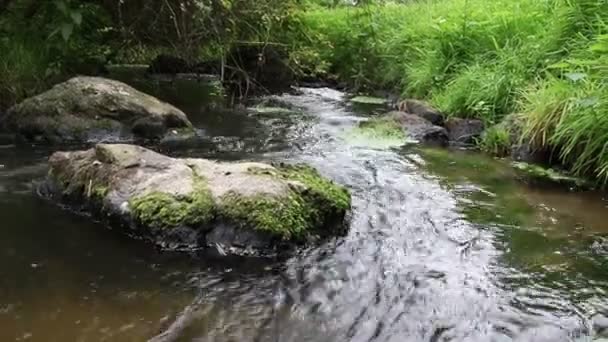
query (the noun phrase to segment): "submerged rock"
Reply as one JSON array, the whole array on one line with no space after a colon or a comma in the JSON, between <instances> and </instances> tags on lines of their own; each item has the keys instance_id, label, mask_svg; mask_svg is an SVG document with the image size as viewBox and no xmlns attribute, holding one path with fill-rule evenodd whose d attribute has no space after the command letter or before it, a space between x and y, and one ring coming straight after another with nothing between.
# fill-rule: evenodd
<instances>
[{"instance_id":1,"label":"submerged rock","mask_svg":"<svg viewBox=\"0 0 608 342\"><path fill-rule=\"evenodd\" d=\"M448 139L447 131L442 127L433 124L429 121L420 116L403 112L391 112L387 114L386 119L391 120L399 125L405 133L408 138L424 144L442 146L447 145Z\"/></svg>"},{"instance_id":2,"label":"submerged rock","mask_svg":"<svg viewBox=\"0 0 608 342\"><path fill-rule=\"evenodd\" d=\"M151 240L164 248L193 250L202 247L213 247L228 254L271 254L296 245L345 233L344 218L350 207L350 196L346 189L323 178L312 168L302 165L272 165L248 162L238 163L224 163L203 159L184 159L172 158L138 146L121 144L99 144L94 148L85 151L57 152L51 156L49 175L41 192L75 205L83 205L85 210L106 217L121 227L127 234Z\"/></svg>"},{"instance_id":3,"label":"submerged rock","mask_svg":"<svg viewBox=\"0 0 608 342\"><path fill-rule=\"evenodd\" d=\"M419 116L402 112L394 111L379 117L376 117L366 121L361 122L355 132L358 135L363 135L369 138L384 139L384 138L399 139L403 142L423 143L428 145L443 146L447 145L448 140L446 130L442 127L434 125L425 119Z\"/></svg>"},{"instance_id":4,"label":"submerged rock","mask_svg":"<svg viewBox=\"0 0 608 342\"><path fill-rule=\"evenodd\" d=\"M480 120L475 119L453 118L449 118L445 123L445 127L448 132L448 136L450 141L461 144L474 144L484 131L484 123Z\"/></svg>"},{"instance_id":5,"label":"submerged rock","mask_svg":"<svg viewBox=\"0 0 608 342\"><path fill-rule=\"evenodd\" d=\"M191 131L192 125L184 113L171 105L139 91L119 81L96 77L76 77L57 85L42 94L29 98L11 108L3 120L3 125L28 141L40 141L52 143L99 141L105 139L109 136L127 139L138 138L162 138L169 130L178 131Z\"/></svg>"},{"instance_id":6,"label":"submerged rock","mask_svg":"<svg viewBox=\"0 0 608 342\"><path fill-rule=\"evenodd\" d=\"M516 170L518 170L523 177L530 181L546 184L553 184L568 187L572 189L589 189L593 187L591 183L581 178L570 176L556 170L542 167L542 166L530 164L523 162L513 162L512 165Z\"/></svg>"},{"instance_id":7,"label":"submerged rock","mask_svg":"<svg viewBox=\"0 0 608 342\"><path fill-rule=\"evenodd\" d=\"M351 102L356 104L373 105L386 105L388 104L388 100L384 98L375 97L369 96L356 96L350 99Z\"/></svg>"}]
</instances>

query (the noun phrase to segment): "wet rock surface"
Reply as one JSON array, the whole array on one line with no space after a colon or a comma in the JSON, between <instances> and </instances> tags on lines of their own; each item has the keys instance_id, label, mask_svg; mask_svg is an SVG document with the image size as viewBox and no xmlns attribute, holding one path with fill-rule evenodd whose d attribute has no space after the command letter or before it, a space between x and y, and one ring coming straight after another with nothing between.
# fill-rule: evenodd
<instances>
[{"instance_id":1,"label":"wet rock surface","mask_svg":"<svg viewBox=\"0 0 608 342\"><path fill-rule=\"evenodd\" d=\"M388 113L387 117L396 122L402 127L408 138L412 139L424 144L438 146L445 146L448 142L448 135L446 130L442 127L433 124L429 121L420 116L403 112L395 112Z\"/></svg>"},{"instance_id":2,"label":"wet rock surface","mask_svg":"<svg viewBox=\"0 0 608 342\"><path fill-rule=\"evenodd\" d=\"M104 217L122 227L124 233L151 240L161 247L172 250L193 250L203 247L217 248L222 254L263 255L275 254L302 244L345 233L344 218L350 207L350 196L345 189L323 178L312 168L302 165L271 165L251 162L221 163L204 159L172 158L135 145L115 144L100 144L86 151L58 152L51 155L49 176L41 192L47 196L53 197Z\"/></svg>"},{"instance_id":3,"label":"wet rock surface","mask_svg":"<svg viewBox=\"0 0 608 342\"><path fill-rule=\"evenodd\" d=\"M444 115L438 110L433 107L429 104L423 101L419 100L412 99L408 99L398 103L398 107L399 111L405 112L411 114L419 116L427 120L433 124L433 125L442 126L444 125Z\"/></svg>"},{"instance_id":4,"label":"wet rock surface","mask_svg":"<svg viewBox=\"0 0 608 342\"><path fill-rule=\"evenodd\" d=\"M449 140L455 143L460 144L474 144L484 131L484 124L481 120L473 119L453 118L449 118L445 123L445 128L447 129Z\"/></svg>"},{"instance_id":5,"label":"wet rock surface","mask_svg":"<svg viewBox=\"0 0 608 342\"><path fill-rule=\"evenodd\" d=\"M593 184L584 179L569 175L561 171L550 168L545 168L541 166L522 162L513 162L512 165L520 174L524 180L537 184L544 185L557 185L566 187L575 190L585 190L593 188Z\"/></svg>"},{"instance_id":6,"label":"wet rock surface","mask_svg":"<svg viewBox=\"0 0 608 342\"><path fill-rule=\"evenodd\" d=\"M48 91L27 99L11 108L2 120L2 126L10 131L16 132L22 140L47 143L88 142L92 141L132 139L154 139L163 137L170 130L175 132L192 130L192 125L184 113L171 105L139 91L121 82L98 77L76 77L56 85Z\"/></svg>"}]
</instances>

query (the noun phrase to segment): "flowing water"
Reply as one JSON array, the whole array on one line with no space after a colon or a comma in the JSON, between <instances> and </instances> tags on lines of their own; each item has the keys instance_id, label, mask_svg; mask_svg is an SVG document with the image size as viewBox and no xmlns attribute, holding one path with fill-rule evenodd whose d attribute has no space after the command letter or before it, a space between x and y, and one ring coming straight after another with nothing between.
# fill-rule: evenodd
<instances>
[{"instance_id":1,"label":"flowing water","mask_svg":"<svg viewBox=\"0 0 608 342\"><path fill-rule=\"evenodd\" d=\"M285 103L291 110L221 111L210 107L201 87L183 91L180 82L145 88L146 83L131 82L180 106L194 119L202 137L196 144L163 147L170 154L217 158L225 160L276 160L311 163L325 175L348 187L353 195L353 209L349 235L303 251L286 261L193 258L154 251L142 242L131 241L90 219L66 211L33 195L32 181L43 178L49 149L0 147L0 341L144 341L167 328L186 306L194 302L193 321L181 333L179 341L388 341L600 341L608 336L608 203L598 193L571 193L564 190L530 187L518 181L507 163L467 152L426 149L355 132L352 127L368 116L347 106L341 93L328 89L301 89L295 94L273 97L271 103Z\"/></svg>"}]
</instances>

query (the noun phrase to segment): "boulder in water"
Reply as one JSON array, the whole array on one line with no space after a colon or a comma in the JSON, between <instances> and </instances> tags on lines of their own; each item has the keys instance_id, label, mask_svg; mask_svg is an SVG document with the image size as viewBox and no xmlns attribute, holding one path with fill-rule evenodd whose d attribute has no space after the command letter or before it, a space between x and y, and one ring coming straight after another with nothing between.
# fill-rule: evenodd
<instances>
[{"instance_id":1,"label":"boulder in water","mask_svg":"<svg viewBox=\"0 0 608 342\"><path fill-rule=\"evenodd\" d=\"M345 230L345 216L350 207L350 195L346 189L322 177L313 168L302 165L273 165L249 162L225 163L202 159L184 159L172 158L135 145L117 144L100 144L86 151L56 152L51 157L48 179L41 188L43 194L59 198L69 204L83 206L84 210L106 217L128 234L148 239L165 248L176 250L191 250L203 247L215 247L224 254L261 255L276 253L300 244L342 234Z\"/></svg>"},{"instance_id":2,"label":"boulder in water","mask_svg":"<svg viewBox=\"0 0 608 342\"><path fill-rule=\"evenodd\" d=\"M448 136L450 141L460 144L474 144L484 131L484 125L483 121L475 119L470 119L458 118L454 117L449 119L445 122L445 126L448 132Z\"/></svg>"},{"instance_id":3,"label":"boulder in water","mask_svg":"<svg viewBox=\"0 0 608 342\"><path fill-rule=\"evenodd\" d=\"M121 82L98 77L76 77L56 85L48 91L27 99L11 108L2 120L3 126L29 141L40 141L53 143L99 141L105 139L109 136L128 139L137 138L160 138L170 131L192 131L192 125L184 113L171 105L139 91Z\"/></svg>"},{"instance_id":4,"label":"boulder in water","mask_svg":"<svg viewBox=\"0 0 608 342\"><path fill-rule=\"evenodd\" d=\"M425 102L420 100L410 99L405 99L407 100L400 101L397 106L399 111L419 116L427 120L433 124L439 126L443 126L444 122L444 115L438 110L434 108L429 104Z\"/></svg>"},{"instance_id":5,"label":"boulder in water","mask_svg":"<svg viewBox=\"0 0 608 342\"><path fill-rule=\"evenodd\" d=\"M403 130L408 138L424 144L440 146L444 146L447 145L448 139L447 131L442 127L433 124L429 121L418 115L394 111L396 112L391 112L386 115L386 119L396 122Z\"/></svg>"}]
</instances>

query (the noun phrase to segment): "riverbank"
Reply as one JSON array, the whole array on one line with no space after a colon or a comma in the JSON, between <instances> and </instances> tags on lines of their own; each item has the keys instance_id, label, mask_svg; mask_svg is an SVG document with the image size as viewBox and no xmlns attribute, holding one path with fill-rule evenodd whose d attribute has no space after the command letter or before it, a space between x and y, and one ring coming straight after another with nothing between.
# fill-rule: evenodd
<instances>
[{"instance_id":1,"label":"riverbank","mask_svg":"<svg viewBox=\"0 0 608 342\"><path fill-rule=\"evenodd\" d=\"M608 149L603 148L608 142L608 119L602 114L608 111L606 39L608 5L595 1L517 1L442 0L399 4L374 5L365 7L314 8L303 13L302 18L306 32L306 39L299 40L300 50L305 52L318 74L336 74L361 92L372 92L383 89L400 93L406 98L425 98L450 116L482 119L489 126L500 123L507 114L521 113L523 127L520 139L530 143L538 149L551 150L555 162L576 175L590 177L602 183L608 178ZM503 151L513 144L504 128L498 125L486 136L481 145L491 151Z\"/></svg>"},{"instance_id":2,"label":"riverbank","mask_svg":"<svg viewBox=\"0 0 608 342\"><path fill-rule=\"evenodd\" d=\"M0 109L37 93L74 74L94 74L106 72L105 65L113 63L151 63L161 53L173 53L191 62L212 61L216 64L228 63L219 76L227 72L236 79L236 97L247 95L255 80L257 64L269 62L265 55L256 59L256 53L238 62L232 60L230 53L235 46L254 43L263 49L281 49L280 61L293 70L295 81L329 80L332 85L340 84L360 93L395 93L406 99L425 99L448 116L481 119L489 129L479 143L479 148L501 156L514 145L525 143L543 155L540 161L564 170L575 176L589 178L601 185L608 179L608 116L602 114L608 112L607 61L608 4L591 0L519 1L446 0L377 4L373 2L355 6L337 3L332 6L314 1L296 5L290 1L274 7L272 0L251 7L233 8L232 16L247 12L228 27L220 27L220 31L201 33L192 43L182 35L184 46L165 44L164 40L176 33L164 26L156 28L161 34L156 42L141 38L144 31L132 28L137 39L127 40L119 34L121 26L114 16L115 8L101 4L73 5L60 23L49 24L45 29L56 33L50 41L46 35L33 35L19 20L24 9L15 5L0 17L0 31L6 31L13 39L0 42L3 57L0 66ZM220 7L179 19L179 24L211 23L227 8ZM153 16L164 23L167 8L152 2L143 10L153 14L156 4L162 9ZM59 10L45 7L32 19L33 25ZM253 19L271 10L279 15L261 23ZM73 29L64 37L51 30L55 24ZM138 18L142 14L130 7L129 17ZM519 120L503 120L510 114L517 114ZM518 127L508 126L517 121ZM247 26L256 21L255 28Z\"/></svg>"}]
</instances>

